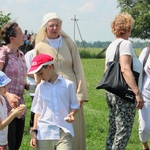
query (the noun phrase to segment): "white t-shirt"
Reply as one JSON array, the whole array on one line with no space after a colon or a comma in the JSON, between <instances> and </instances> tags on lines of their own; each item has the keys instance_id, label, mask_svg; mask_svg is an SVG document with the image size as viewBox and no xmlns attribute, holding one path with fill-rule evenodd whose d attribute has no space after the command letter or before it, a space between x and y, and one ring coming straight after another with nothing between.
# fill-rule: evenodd
<instances>
[{"instance_id":1,"label":"white t-shirt","mask_svg":"<svg viewBox=\"0 0 150 150\"><path fill-rule=\"evenodd\" d=\"M63 119L69 114L71 109L79 109L79 106L76 94L75 86L73 82L69 80L63 78L59 75L55 82L52 84L49 82L45 82L38 84L37 88L36 89L34 98L32 103L31 110L33 112L40 115L40 116L37 123L37 127L38 131L37 138L39 140L59 140L60 138L60 127L65 133L69 133L73 136L74 136L74 132L72 123L68 123Z\"/></svg>"},{"instance_id":2,"label":"white t-shirt","mask_svg":"<svg viewBox=\"0 0 150 150\"><path fill-rule=\"evenodd\" d=\"M33 57L34 57L34 49L29 51L25 54L26 66L27 64L27 70L29 70L31 66ZM35 83L36 83L35 79L32 78L28 76L27 75L26 80L28 84L32 83L30 84ZM35 94L36 93L31 93L29 92L30 97L31 96L34 96Z\"/></svg>"},{"instance_id":3,"label":"white t-shirt","mask_svg":"<svg viewBox=\"0 0 150 150\"><path fill-rule=\"evenodd\" d=\"M149 99L145 99L149 101L150 101L150 53L148 57L148 58L144 67L144 71L145 71L143 78L143 79L142 94L148 98ZM145 48L144 48L141 53L139 57L139 59L143 64L144 59L147 54L148 51L147 50L149 49Z\"/></svg>"},{"instance_id":4,"label":"white t-shirt","mask_svg":"<svg viewBox=\"0 0 150 150\"><path fill-rule=\"evenodd\" d=\"M139 89L141 89L142 83L142 64L137 57L133 49L132 44L129 40L125 40L121 38L120 38L116 40L111 43L108 47L106 51L106 59L105 64L107 64L109 62L113 61L115 55L116 49L119 43L121 42L119 50L120 56L123 55L131 55L133 60L133 70L139 73L140 73L139 82Z\"/></svg>"},{"instance_id":5,"label":"white t-shirt","mask_svg":"<svg viewBox=\"0 0 150 150\"><path fill-rule=\"evenodd\" d=\"M8 115L7 111L7 107L6 102L3 96L0 95L0 97L2 101L2 103L0 103L0 118L3 122L7 117ZM2 130L0 130L0 145L6 145L8 142L7 138L8 130L8 126L6 127Z\"/></svg>"}]
</instances>

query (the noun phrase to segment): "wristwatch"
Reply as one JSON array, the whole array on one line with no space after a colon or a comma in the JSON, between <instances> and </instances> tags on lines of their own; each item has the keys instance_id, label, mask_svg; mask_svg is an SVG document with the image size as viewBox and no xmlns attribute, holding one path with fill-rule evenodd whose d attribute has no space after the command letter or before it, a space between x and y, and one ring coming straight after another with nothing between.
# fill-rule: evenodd
<instances>
[{"instance_id":1,"label":"wristwatch","mask_svg":"<svg viewBox=\"0 0 150 150\"><path fill-rule=\"evenodd\" d=\"M37 135L38 131L37 129L32 129L30 132L30 134L35 133L36 133Z\"/></svg>"}]
</instances>

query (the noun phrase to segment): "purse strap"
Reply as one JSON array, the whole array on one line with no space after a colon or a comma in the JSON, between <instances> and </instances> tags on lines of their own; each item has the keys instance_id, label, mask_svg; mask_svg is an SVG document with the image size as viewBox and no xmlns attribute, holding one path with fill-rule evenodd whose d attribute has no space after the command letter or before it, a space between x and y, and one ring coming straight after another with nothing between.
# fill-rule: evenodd
<instances>
[{"instance_id":1,"label":"purse strap","mask_svg":"<svg viewBox=\"0 0 150 150\"><path fill-rule=\"evenodd\" d=\"M148 46L147 49L146 55L143 61L143 67L144 69L145 65L150 53L150 48Z\"/></svg>"},{"instance_id":2,"label":"purse strap","mask_svg":"<svg viewBox=\"0 0 150 150\"><path fill-rule=\"evenodd\" d=\"M123 40L120 42L119 43L117 46L114 58L114 62L115 61L119 62L119 59L120 55L119 57L120 52L119 54L120 45Z\"/></svg>"},{"instance_id":3,"label":"purse strap","mask_svg":"<svg viewBox=\"0 0 150 150\"><path fill-rule=\"evenodd\" d=\"M119 61L119 60L120 54L119 56L120 52L119 54L120 45L123 40L117 45L117 46L115 54L114 61L120 62ZM133 60L132 58L131 65L131 70L133 70Z\"/></svg>"}]
</instances>

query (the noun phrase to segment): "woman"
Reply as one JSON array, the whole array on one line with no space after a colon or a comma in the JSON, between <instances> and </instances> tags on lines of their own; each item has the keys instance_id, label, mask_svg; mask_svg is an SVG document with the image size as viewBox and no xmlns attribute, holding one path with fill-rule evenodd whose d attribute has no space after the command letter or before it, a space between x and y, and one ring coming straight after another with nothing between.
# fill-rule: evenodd
<instances>
[{"instance_id":1,"label":"woman","mask_svg":"<svg viewBox=\"0 0 150 150\"><path fill-rule=\"evenodd\" d=\"M111 61L113 60L117 46L121 42L119 51L120 55L120 61L121 71L126 82L135 94L136 102L137 103L132 103L113 94L108 92L106 92L106 98L109 110L109 131L106 142L106 149L109 150L120 150L118 149L124 150L130 137L134 120L136 110L136 106L138 109L142 109L144 102L141 96L140 91L137 85L136 84L133 74L131 70L131 62L133 62L133 70L140 73L142 69L142 65L136 56L133 50L132 45L132 44L128 39L131 33L134 23L134 21L131 15L127 13L121 13L116 16L111 25L112 31L114 34L116 38L108 47L106 51L106 64Z\"/></svg>"},{"instance_id":2,"label":"woman","mask_svg":"<svg viewBox=\"0 0 150 150\"><path fill-rule=\"evenodd\" d=\"M83 105L82 107L83 102L88 102L86 87L84 75L80 58L76 43L65 33L61 30L62 22L62 21L56 13L49 13L44 16L42 25L38 33L36 38L36 42L35 51L36 55L39 53L43 53L51 55L55 60L55 65L54 65L56 72L66 79L69 79L75 83L76 87L76 92L80 106L80 109L75 116L74 128L75 132L75 136L73 139L73 150L86 150L85 131L84 118Z\"/></svg>"},{"instance_id":3,"label":"woman","mask_svg":"<svg viewBox=\"0 0 150 150\"><path fill-rule=\"evenodd\" d=\"M24 100L23 96L25 87L25 80L27 69L25 61L24 54L17 48L24 43L22 30L16 22L8 22L2 29L1 36L5 42L7 46L0 47L0 70L2 70L5 64L5 71L6 75L12 80L8 86L8 93L6 94L6 98L8 101L8 111L11 111L12 108L25 103ZM24 130L25 120L24 116L20 117L22 118L15 118L10 124L8 128L8 142L9 150L18 150L21 144L22 139ZM11 93L15 94L17 98L20 97L19 101L13 101L7 96L11 95L9 93ZM6 58L8 62L6 63Z\"/></svg>"},{"instance_id":4,"label":"woman","mask_svg":"<svg viewBox=\"0 0 150 150\"><path fill-rule=\"evenodd\" d=\"M142 146L143 150L149 150L148 141L148 140L150 137L150 114L149 116L150 112L150 43L149 46L143 49L139 57L139 59L143 64L145 57L146 59L146 55L147 57L146 64L145 62L143 73L143 81L142 90L142 94L144 101L145 101L144 106L142 110L139 110L139 133L140 141L142 142Z\"/></svg>"}]
</instances>

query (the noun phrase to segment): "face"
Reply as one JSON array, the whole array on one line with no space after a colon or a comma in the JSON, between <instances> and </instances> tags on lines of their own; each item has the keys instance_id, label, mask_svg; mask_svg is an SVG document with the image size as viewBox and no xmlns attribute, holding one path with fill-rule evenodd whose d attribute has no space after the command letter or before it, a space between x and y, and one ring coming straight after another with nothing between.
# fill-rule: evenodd
<instances>
[{"instance_id":1,"label":"face","mask_svg":"<svg viewBox=\"0 0 150 150\"><path fill-rule=\"evenodd\" d=\"M51 79L52 73L52 65L48 65L47 68L42 67L36 74L40 77L39 78L45 81L49 81Z\"/></svg>"},{"instance_id":2,"label":"face","mask_svg":"<svg viewBox=\"0 0 150 150\"><path fill-rule=\"evenodd\" d=\"M4 85L6 86L0 87L0 95L4 95L7 91L8 85Z\"/></svg>"},{"instance_id":3,"label":"face","mask_svg":"<svg viewBox=\"0 0 150 150\"><path fill-rule=\"evenodd\" d=\"M49 21L46 28L47 37L50 39L54 39L58 38L60 34L61 26L60 20L56 19L53 19Z\"/></svg>"},{"instance_id":4,"label":"face","mask_svg":"<svg viewBox=\"0 0 150 150\"><path fill-rule=\"evenodd\" d=\"M16 37L10 37L11 43L13 43L17 46L19 47L19 46L23 45L24 41L23 33L20 27L18 25L16 28Z\"/></svg>"}]
</instances>

